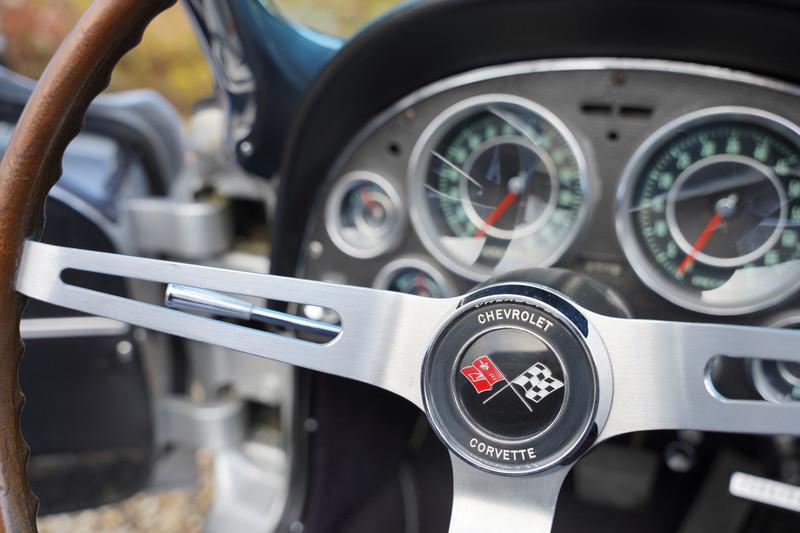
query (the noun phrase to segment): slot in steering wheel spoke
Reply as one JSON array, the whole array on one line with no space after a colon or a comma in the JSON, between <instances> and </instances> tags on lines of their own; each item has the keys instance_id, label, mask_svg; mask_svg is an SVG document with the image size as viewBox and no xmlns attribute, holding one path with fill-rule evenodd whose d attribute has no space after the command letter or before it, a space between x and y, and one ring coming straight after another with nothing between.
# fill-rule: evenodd
<instances>
[{"instance_id":1,"label":"slot in steering wheel spoke","mask_svg":"<svg viewBox=\"0 0 800 533\"><path fill-rule=\"evenodd\" d=\"M418 406L422 406L420 381L421 367L429 340L445 316L455 308L456 300L436 300L396 293L295 279L59 247L29 241L26 245L17 280L17 290L30 297L48 303L154 330L372 384L401 395ZM320 344L108 294L68 284L61 279L64 271L69 269L167 284L176 284L196 288L270 300L320 306L334 310L341 319L341 333L328 343Z\"/></svg>"}]
</instances>

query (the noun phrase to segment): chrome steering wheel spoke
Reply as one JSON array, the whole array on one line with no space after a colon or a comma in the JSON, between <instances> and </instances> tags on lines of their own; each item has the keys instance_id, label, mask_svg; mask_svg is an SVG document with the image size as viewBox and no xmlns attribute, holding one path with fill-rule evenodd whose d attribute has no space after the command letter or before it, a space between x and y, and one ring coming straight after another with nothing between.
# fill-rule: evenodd
<instances>
[{"instance_id":1,"label":"chrome steering wheel spoke","mask_svg":"<svg viewBox=\"0 0 800 533\"><path fill-rule=\"evenodd\" d=\"M600 435L600 440L635 431L683 429L736 433L784 435L800 435L800 405L753 400L725 399L715 388L710 376L710 366L717 357L771 360L800 363L800 333L796 331L742 326L666 322L620 319L591 315L590 319L600 332L610 358L613 371L613 402L608 421Z\"/></svg>"},{"instance_id":2,"label":"chrome steering wheel spoke","mask_svg":"<svg viewBox=\"0 0 800 533\"><path fill-rule=\"evenodd\" d=\"M558 497L563 483L570 470L570 466L564 466L536 476L511 477L487 473L474 468L451 453L454 483L454 496L449 532L454 533L506 533L510 531L516 531L528 533L548 533L551 529Z\"/></svg>"},{"instance_id":3,"label":"chrome steering wheel spoke","mask_svg":"<svg viewBox=\"0 0 800 533\"><path fill-rule=\"evenodd\" d=\"M78 311L189 339L216 345L302 367L362 381L392 391L422 408L420 376L427 345L441 321L457 306L457 300L436 300L397 293L296 279L60 247L30 241L26 244L17 279L17 290L31 298ZM317 343L100 292L66 283L62 276L67 269L166 284L177 284L189 287L269 300L318 306L331 309L340 316L341 332L329 342Z\"/></svg>"}]
</instances>

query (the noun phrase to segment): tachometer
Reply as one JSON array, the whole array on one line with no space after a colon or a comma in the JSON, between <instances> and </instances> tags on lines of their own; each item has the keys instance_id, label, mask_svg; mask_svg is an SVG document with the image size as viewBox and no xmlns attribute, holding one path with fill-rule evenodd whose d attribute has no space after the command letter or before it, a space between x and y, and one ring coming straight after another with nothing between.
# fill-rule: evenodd
<instances>
[{"instance_id":1,"label":"tachometer","mask_svg":"<svg viewBox=\"0 0 800 533\"><path fill-rule=\"evenodd\" d=\"M588 178L586 161L574 136L554 115L532 102L511 96L489 95L467 100L448 109L429 126L415 149L412 159L412 218L425 245L443 264L467 278L482 280L496 272L536 266L549 266L558 260L574 239L587 209Z\"/></svg>"},{"instance_id":2,"label":"tachometer","mask_svg":"<svg viewBox=\"0 0 800 533\"><path fill-rule=\"evenodd\" d=\"M728 315L752 312L774 304L791 294L800 284L800 132L800 128L777 116L752 109L728 107L706 110L689 115L667 125L644 144L626 170L621 191L618 228L622 243L632 264L641 278L664 297L686 308L711 314Z\"/></svg>"}]
</instances>

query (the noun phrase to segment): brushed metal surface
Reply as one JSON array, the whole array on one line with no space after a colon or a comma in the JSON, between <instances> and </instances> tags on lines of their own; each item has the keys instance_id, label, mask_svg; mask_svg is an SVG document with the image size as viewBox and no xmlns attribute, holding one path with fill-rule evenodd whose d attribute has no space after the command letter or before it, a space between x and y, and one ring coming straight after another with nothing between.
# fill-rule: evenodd
<instances>
[{"instance_id":1,"label":"brushed metal surface","mask_svg":"<svg viewBox=\"0 0 800 533\"><path fill-rule=\"evenodd\" d=\"M537 476L519 477L502 477L478 470L468 465L458 457L451 454L454 482L454 495L450 526L450 533L506 533L516 531L520 532L543 533L550 532L560 489L571 467L565 466Z\"/></svg>"},{"instance_id":2,"label":"brushed metal surface","mask_svg":"<svg viewBox=\"0 0 800 533\"><path fill-rule=\"evenodd\" d=\"M715 390L709 376L709 364L718 356L800 362L800 354L797 350L800 335L799 331L740 326L616 319L589 313L590 319L600 332L610 356L614 385L614 396L608 421L600 435L600 440L635 431L671 429L686 429L735 433L800 435L800 406L759 401L730 400L722 397Z\"/></svg>"}]
</instances>

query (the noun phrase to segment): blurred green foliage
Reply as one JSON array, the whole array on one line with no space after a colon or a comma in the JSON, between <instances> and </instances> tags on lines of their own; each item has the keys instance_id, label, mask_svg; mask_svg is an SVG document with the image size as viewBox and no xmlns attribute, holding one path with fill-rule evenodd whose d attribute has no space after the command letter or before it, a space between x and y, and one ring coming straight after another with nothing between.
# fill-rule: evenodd
<instances>
[{"instance_id":1,"label":"blurred green foliage","mask_svg":"<svg viewBox=\"0 0 800 533\"><path fill-rule=\"evenodd\" d=\"M184 11L176 6L155 20L147 32L141 45L124 59L114 73L111 90L153 88L169 99L186 115L195 101L213 94L213 83L209 68ZM38 78L61 41L89 5L92 0L0 0L0 30L7 40L4 58L10 68L32 78Z\"/></svg>"},{"instance_id":2,"label":"blurred green foliage","mask_svg":"<svg viewBox=\"0 0 800 533\"><path fill-rule=\"evenodd\" d=\"M399 4L404 0L271 0L287 17L316 30L332 35L344 37L349 37L361 28L364 24Z\"/></svg>"},{"instance_id":3,"label":"blurred green foliage","mask_svg":"<svg viewBox=\"0 0 800 533\"><path fill-rule=\"evenodd\" d=\"M125 58L116 70L112 81L111 90L123 90L141 88L154 88L174 103L184 115L188 115L194 102L213 94L213 81L208 64L195 37L192 27L182 7L176 6L158 18L149 28L141 45ZM0 0L0 32L8 39L4 58L10 68L32 78L38 78L61 41L89 5L92 0ZM349 36L366 22L397 4L399 0L275 0L278 9L290 18L315 29L332 35ZM271 0L252 0L266 2Z\"/></svg>"}]
</instances>

